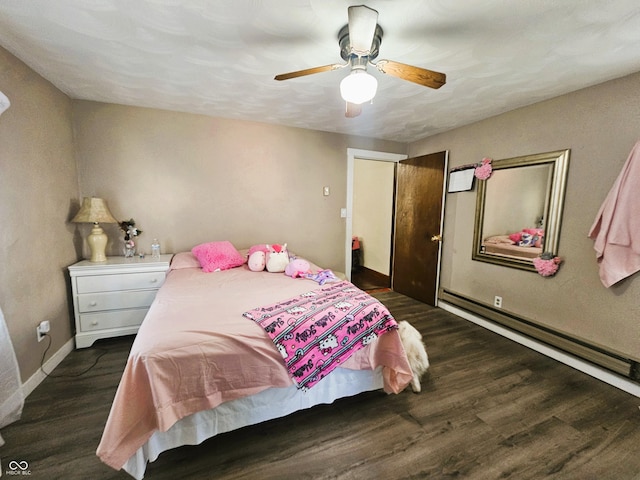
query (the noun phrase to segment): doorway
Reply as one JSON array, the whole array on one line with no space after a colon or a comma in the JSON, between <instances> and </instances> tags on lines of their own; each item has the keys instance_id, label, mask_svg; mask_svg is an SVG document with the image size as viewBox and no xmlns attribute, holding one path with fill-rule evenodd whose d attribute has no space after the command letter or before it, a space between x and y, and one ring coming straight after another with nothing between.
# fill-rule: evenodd
<instances>
[{"instance_id":1,"label":"doorway","mask_svg":"<svg viewBox=\"0 0 640 480\"><path fill-rule=\"evenodd\" d=\"M395 180L396 162L355 158L354 165L353 208L352 214L353 242L351 281L358 287L367 291L391 288L391 269L393 226L393 216L395 201Z\"/></svg>"},{"instance_id":2,"label":"doorway","mask_svg":"<svg viewBox=\"0 0 640 480\"><path fill-rule=\"evenodd\" d=\"M346 226L345 253L345 272L348 279L353 280L351 275L353 258L352 241L353 233L354 169L355 159L395 162L399 171L396 186L396 195L406 194L401 204L403 209L398 219L398 204L396 207L393 238L391 272L393 289L432 305L437 305L437 291L439 279L441 245L440 236L443 221L447 160L447 152L407 160L406 155L355 149L348 149ZM413 226L424 222L423 215L428 215L433 219L428 225L430 246L423 243L424 229L413 230ZM416 183L414 176L425 179L427 183ZM400 257L396 260L395 248L400 248ZM431 276L431 280L426 282L425 273ZM423 289L429 290L427 295L421 295ZM398 184L403 191L398 193ZM407 183L407 178L413 182ZM426 196L425 189L429 192ZM436 237L432 242L431 237ZM425 161L428 167L424 167Z\"/></svg>"},{"instance_id":3,"label":"doorway","mask_svg":"<svg viewBox=\"0 0 640 480\"><path fill-rule=\"evenodd\" d=\"M348 279L352 281L353 252L352 243L353 235L358 232L353 231L354 192L355 172L355 165L356 159L363 160L390 162L396 163L407 158L408 155L349 148L347 150L347 194L345 228L346 232L345 245L345 273Z\"/></svg>"}]
</instances>

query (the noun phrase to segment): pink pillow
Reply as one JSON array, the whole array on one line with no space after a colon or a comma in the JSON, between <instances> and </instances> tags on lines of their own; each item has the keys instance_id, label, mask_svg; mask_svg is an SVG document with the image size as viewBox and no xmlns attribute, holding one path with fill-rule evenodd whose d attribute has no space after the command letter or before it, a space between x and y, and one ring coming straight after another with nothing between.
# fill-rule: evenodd
<instances>
[{"instance_id":1,"label":"pink pillow","mask_svg":"<svg viewBox=\"0 0 640 480\"><path fill-rule=\"evenodd\" d=\"M173 256L171 261L170 268L172 270L187 268L202 268L197 258L190 252L179 252Z\"/></svg>"},{"instance_id":2,"label":"pink pillow","mask_svg":"<svg viewBox=\"0 0 640 480\"><path fill-rule=\"evenodd\" d=\"M204 272L208 273L220 270L225 270L239 266L245 263L245 259L235 248L229 241L220 241L201 244L193 247L192 251L193 255L197 258Z\"/></svg>"}]
</instances>

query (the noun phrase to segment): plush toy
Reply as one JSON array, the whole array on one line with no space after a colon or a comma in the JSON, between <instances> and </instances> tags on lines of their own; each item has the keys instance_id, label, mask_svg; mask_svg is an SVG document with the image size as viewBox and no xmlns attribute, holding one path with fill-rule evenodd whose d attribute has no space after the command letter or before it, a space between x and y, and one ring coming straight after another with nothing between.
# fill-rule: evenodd
<instances>
[{"instance_id":1,"label":"plush toy","mask_svg":"<svg viewBox=\"0 0 640 480\"><path fill-rule=\"evenodd\" d=\"M310 266L309 262L301 258L292 258L289 262L285 268L284 273L292 278L296 278L303 277L307 274L311 273Z\"/></svg>"},{"instance_id":2,"label":"plush toy","mask_svg":"<svg viewBox=\"0 0 640 480\"><path fill-rule=\"evenodd\" d=\"M533 247L531 246L540 248L543 243L544 233L543 229L526 228L518 232L513 233L509 235L509 238L516 246Z\"/></svg>"},{"instance_id":3,"label":"plush toy","mask_svg":"<svg viewBox=\"0 0 640 480\"><path fill-rule=\"evenodd\" d=\"M287 245L286 243L283 245L266 245L269 249L266 255L266 268L268 272L277 273L284 272L286 267L289 262L289 257L287 249Z\"/></svg>"},{"instance_id":4,"label":"plush toy","mask_svg":"<svg viewBox=\"0 0 640 480\"><path fill-rule=\"evenodd\" d=\"M269 250L269 249L268 245L264 244L258 244L250 247L248 251L247 255L250 256L257 251L261 251L265 253L266 254Z\"/></svg>"},{"instance_id":5,"label":"plush toy","mask_svg":"<svg viewBox=\"0 0 640 480\"><path fill-rule=\"evenodd\" d=\"M266 266L266 255L269 250L268 246L265 244L258 244L250 247L247 254L247 262L248 268L252 271L263 271Z\"/></svg>"},{"instance_id":6,"label":"plush toy","mask_svg":"<svg viewBox=\"0 0 640 480\"><path fill-rule=\"evenodd\" d=\"M535 242L535 240L538 238L528 233L523 232L522 231L520 240L517 243L518 246L523 247L530 247L534 246Z\"/></svg>"},{"instance_id":7,"label":"plush toy","mask_svg":"<svg viewBox=\"0 0 640 480\"><path fill-rule=\"evenodd\" d=\"M266 253L261 250L257 250L249 255L247 263L250 270L256 272L265 270L266 264Z\"/></svg>"},{"instance_id":8,"label":"plush toy","mask_svg":"<svg viewBox=\"0 0 640 480\"><path fill-rule=\"evenodd\" d=\"M543 244L544 234L544 230L539 228L535 228L537 229L526 229L528 232L534 236L534 246L538 248L541 248Z\"/></svg>"},{"instance_id":9,"label":"plush toy","mask_svg":"<svg viewBox=\"0 0 640 480\"><path fill-rule=\"evenodd\" d=\"M321 270L314 274L312 273L305 275L305 278L311 279L319 283L319 285L324 285L324 283L329 282L337 281L339 279L335 275L331 270L327 269L328 270Z\"/></svg>"}]
</instances>

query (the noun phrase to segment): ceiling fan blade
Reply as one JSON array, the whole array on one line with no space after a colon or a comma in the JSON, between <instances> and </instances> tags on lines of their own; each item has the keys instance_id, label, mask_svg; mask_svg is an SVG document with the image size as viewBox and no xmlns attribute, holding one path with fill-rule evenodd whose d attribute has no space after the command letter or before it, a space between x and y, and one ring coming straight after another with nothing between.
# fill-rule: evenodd
<instances>
[{"instance_id":1,"label":"ceiling fan blade","mask_svg":"<svg viewBox=\"0 0 640 480\"><path fill-rule=\"evenodd\" d=\"M329 65L321 66L277 75L273 79L280 81L304 76L323 72L336 70L344 67L349 64L331 64Z\"/></svg>"},{"instance_id":2,"label":"ceiling fan blade","mask_svg":"<svg viewBox=\"0 0 640 480\"><path fill-rule=\"evenodd\" d=\"M378 15L377 11L363 5L358 6L350 6L348 9L348 19L349 39L351 46L351 52L361 56L366 56L369 54L377 25Z\"/></svg>"},{"instance_id":3,"label":"ceiling fan blade","mask_svg":"<svg viewBox=\"0 0 640 480\"><path fill-rule=\"evenodd\" d=\"M389 60L380 60L375 65L380 72L425 86L432 88L437 89L446 83L446 75L441 73Z\"/></svg>"},{"instance_id":4,"label":"ceiling fan blade","mask_svg":"<svg viewBox=\"0 0 640 480\"><path fill-rule=\"evenodd\" d=\"M345 116L348 118L352 118L357 116L361 114L362 110L362 106L359 104L355 104L348 102L346 102Z\"/></svg>"}]
</instances>

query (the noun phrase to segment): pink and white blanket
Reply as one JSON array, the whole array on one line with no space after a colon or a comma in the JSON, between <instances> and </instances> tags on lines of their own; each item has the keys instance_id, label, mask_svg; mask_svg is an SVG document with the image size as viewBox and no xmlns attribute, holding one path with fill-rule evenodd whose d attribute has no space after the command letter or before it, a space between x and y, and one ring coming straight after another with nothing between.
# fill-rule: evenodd
<instances>
[{"instance_id":1,"label":"pink and white blanket","mask_svg":"<svg viewBox=\"0 0 640 480\"><path fill-rule=\"evenodd\" d=\"M310 388L346 360L354 353L388 331L399 327L387 308L374 298L347 281L337 283L328 284L323 288L307 292L286 300L244 312L243 316L256 322L264 329L282 355L291 378L299 389Z\"/></svg>"}]
</instances>

